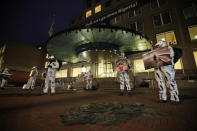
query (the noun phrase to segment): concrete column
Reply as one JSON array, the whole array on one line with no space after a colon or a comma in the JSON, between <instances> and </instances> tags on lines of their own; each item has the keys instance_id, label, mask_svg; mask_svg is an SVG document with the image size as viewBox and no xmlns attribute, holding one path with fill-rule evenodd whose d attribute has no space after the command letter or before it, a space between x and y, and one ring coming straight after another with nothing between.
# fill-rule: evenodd
<instances>
[{"instance_id":1,"label":"concrete column","mask_svg":"<svg viewBox=\"0 0 197 131\"><path fill-rule=\"evenodd\" d=\"M70 64L67 68L67 77L71 77L71 67Z\"/></svg>"}]
</instances>

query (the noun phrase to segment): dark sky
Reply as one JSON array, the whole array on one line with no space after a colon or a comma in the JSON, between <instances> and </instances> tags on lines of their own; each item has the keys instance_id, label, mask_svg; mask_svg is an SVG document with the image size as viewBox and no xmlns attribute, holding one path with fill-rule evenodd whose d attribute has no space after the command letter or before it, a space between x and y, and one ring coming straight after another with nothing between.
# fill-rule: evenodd
<instances>
[{"instance_id":1,"label":"dark sky","mask_svg":"<svg viewBox=\"0 0 197 131\"><path fill-rule=\"evenodd\" d=\"M13 40L27 44L36 45L40 44L41 42L46 41L49 37L49 36L48 32L51 25L52 19L52 13L54 12L56 13L55 20L55 26L54 31L57 32L68 28L69 19L73 16L80 13L83 9L83 4L84 0L3 0L4 2L1 1L0 6L0 41L11 40Z\"/></svg>"}]
</instances>

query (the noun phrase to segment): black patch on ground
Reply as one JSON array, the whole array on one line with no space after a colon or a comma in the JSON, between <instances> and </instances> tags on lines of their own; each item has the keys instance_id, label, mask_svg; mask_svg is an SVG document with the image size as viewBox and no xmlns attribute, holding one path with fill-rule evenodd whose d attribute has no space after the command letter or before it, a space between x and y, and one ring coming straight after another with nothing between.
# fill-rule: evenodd
<instances>
[{"instance_id":1,"label":"black patch on ground","mask_svg":"<svg viewBox=\"0 0 197 131\"><path fill-rule=\"evenodd\" d=\"M72 109L67 112L66 111L66 115L60 115L62 123L66 125L83 124L92 124L109 125L120 124L139 116L154 117L162 117L169 116L169 113L150 108L151 107L147 107L142 104L138 103L106 103L102 104L92 103L93 104L89 104L81 106L75 109Z\"/></svg>"}]
</instances>

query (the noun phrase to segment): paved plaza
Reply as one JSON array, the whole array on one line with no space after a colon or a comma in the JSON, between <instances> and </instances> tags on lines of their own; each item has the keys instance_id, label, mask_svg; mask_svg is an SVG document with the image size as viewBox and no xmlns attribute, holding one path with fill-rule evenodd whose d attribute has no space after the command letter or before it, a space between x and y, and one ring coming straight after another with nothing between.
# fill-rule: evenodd
<instances>
[{"instance_id":1,"label":"paved plaza","mask_svg":"<svg viewBox=\"0 0 197 131\"><path fill-rule=\"evenodd\" d=\"M104 91L100 90L96 91L85 91L81 90L77 91L67 91L64 89L58 87L56 95L43 95L41 92L41 88L36 88L33 92L25 91L18 87L9 87L4 90L0 90L0 130L3 131L70 131L197 131L197 124L196 126L197 119L197 88L186 88L180 89L180 95L181 103L176 105L169 103L171 102L163 103L157 103L157 98L158 90L154 90L146 88L137 88L133 91L132 96L128 96L126 91L124 96L118 96L119 92L115 91ZM67 111L72 110L80 106L92 103L106 103L109 102L125 102L138 103L142 104L147 107L165 112L171 115L161 117L141 116L132 117L124 123L116 124L105 125L97 124L82 124L66 125L62 123L61 116L65 116Z\"/></svg>"}]
</instances>

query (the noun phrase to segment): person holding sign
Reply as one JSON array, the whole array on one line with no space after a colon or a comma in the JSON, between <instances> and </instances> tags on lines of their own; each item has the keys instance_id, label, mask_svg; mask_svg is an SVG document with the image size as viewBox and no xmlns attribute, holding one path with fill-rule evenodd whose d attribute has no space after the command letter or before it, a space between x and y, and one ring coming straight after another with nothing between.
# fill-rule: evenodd
<instances>
[{"instance_id":1,"label":"person holding sign","mask_svg":"<svg viewBox=\"0 0 197 131\"><path fill-rule=\"evenodd\" d=\"M170 101L173 103L178 103L179 101L179 93L177 85L175 79L174 61L174 51L172 47L167 45L166 42L162 41L160 41L155 44L155 47L159 49L160 48L165 48L165 47L169 50L169 54L171 59L171 64L166 65L155 68L155 78L158 84L159 90L160 88L159 95L159 101L160 103L164 103L167 102L167 96L166 94L167 92L164 79L165 78L167 85L170 89L170 96L171 94ZM168 59L166 60L167 56L166 58L164 57L154 56L154 58L155 60L159 58L160 60L166 62L164 61L169 61ZM162 74L163 72L164 76Z\"/></svg>"}]
</instances>

